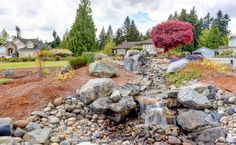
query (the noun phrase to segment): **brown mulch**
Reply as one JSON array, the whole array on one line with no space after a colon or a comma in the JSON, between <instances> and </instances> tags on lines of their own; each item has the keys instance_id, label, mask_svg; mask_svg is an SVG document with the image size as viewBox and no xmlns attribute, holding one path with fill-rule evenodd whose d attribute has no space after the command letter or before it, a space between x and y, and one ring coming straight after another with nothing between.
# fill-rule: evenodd
<instances>
[{"instance_id":1,"label":"brown mulch","mask_svg":"<svg viewBox=\"0 0 236 145\"><path fill-rule=\"evenodd\" d=\"M19 78L8 84L4 85L0 85L0 117L10 117L14 120L24 119L28 116L34 111L39 110L46 106L50 102L51 102L56 98L60 97L64 97L75 94L75 90L85 84L89 79L96 78L89 75L88 71L88 67L84 67L75 71L75 76L71 79L62 82L56 81L54 73L46 77L39 77L34 69L20 69L14 70L14 73L28 74L24 77ZM115 66L119 68L118 69L117 76L113 78L114 84L117 85L127 82L132 81L134 77L132 74L126 71L120 66ZM0 74L1 77L1 71Z\"/></svg>"},{"instance_id":2,"label":"brown mulch","mask_svg":"<svg viewBox=\"0 0 236 145\"><path fill-rule=\"evenodd\" d=\"M218 88L220 88L224 90L226 90L235 94L236 94L236 76L232 75L211 75L213 76L208 76L201 79L200 81L206 83L210 84Z\"/></svg>"}]
</instances>

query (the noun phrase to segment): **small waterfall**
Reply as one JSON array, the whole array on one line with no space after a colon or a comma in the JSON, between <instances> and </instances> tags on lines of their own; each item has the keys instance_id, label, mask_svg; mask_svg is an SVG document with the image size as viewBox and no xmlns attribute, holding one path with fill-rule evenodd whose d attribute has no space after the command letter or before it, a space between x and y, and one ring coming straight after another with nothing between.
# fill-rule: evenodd
<instances>
[{"instance_id":1,"label":"small waterfall","mask_svg":"<svg viewBox=\"0 0 236 145\"><path fill-rule=\"evenodd\" d=\"M165 128L169 125L176 125L176 123L175 116L176 112L167 108L164 104L162 100L159 100L148 97L144 97L143 95L142 99L139 99L140 109L140 114L144 117L145 123L145 125L158 125L158 124L163 125L161 126Z\"/></svg>"}]
</instances>

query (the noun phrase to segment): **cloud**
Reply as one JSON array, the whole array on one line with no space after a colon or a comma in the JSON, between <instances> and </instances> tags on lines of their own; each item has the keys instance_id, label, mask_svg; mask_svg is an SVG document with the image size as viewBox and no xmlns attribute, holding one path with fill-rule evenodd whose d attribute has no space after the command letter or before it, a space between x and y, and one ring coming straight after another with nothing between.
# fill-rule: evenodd
<instances>
[{"instance_id":1,"label":"cloud","mask_svg":"<svg viewBox=\"0 0 236 145\"><path fill-rule=\"evenodd\" d=\"M103 26L107 29L108 25L111 24L114 30L123 25L123 22L126 16L130 16L136 23L138 28L144 33L150 28L158 23L165 21L170 13L174 13L176 9L179 11L183 8L190 10L194 5L198 12L199 16L204 17L207 12L211 12L213 16L220 8L224 13L228 13L231 17L230 28L233 32L236 32L236 13L235 9L236 1L228 0L187 0L157 0L153 1L147 0L107 0L105 1L91 0L91 4L93 12L92 13L98 32L98 34ZM75 18L77 8L80 0L7 0L0 0L0 29L6 28L10 33L11 35L15 34L15 25L17 25L21 28L23 37L32 38L40 37L44 40L52 40L52 31L55 30L62 36L66 29L70 28Z\"/></svg>"}]
</instances>

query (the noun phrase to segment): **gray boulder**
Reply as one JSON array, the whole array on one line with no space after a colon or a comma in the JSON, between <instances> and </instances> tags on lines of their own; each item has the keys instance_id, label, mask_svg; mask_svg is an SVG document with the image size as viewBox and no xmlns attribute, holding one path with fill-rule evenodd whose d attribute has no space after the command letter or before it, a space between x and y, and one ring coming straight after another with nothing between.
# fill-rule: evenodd
<instances>
[{"instance_id":1,"label":"gray boulder","mask_svg":"<svg viewBox=\"0 0 236 145\"><path fill-rule=\"evenodd\" d=\"M12 133L13 123L11 118L0 118L0 136L11 136Z\"/></svg>"},{"instance_id":2,"label":"gray boulder","mask_svg":"<svg viewBox=\"0 0 236 145\"><path fill-rule=\"evenodd\" d=\"M113 86L114 88L113 81L111 79L107 78L101 78L99 79L94 79L90 80L83 86L82 86L80 90L78 89L76 90L76 94L80 95L80 99L83 103L88 104L92 103L95 100L100 97L103 97L110 96L110 95L112 92Z\"/></svg>"},{"instance_id":3,"label":"gray boulder","mask_svg":"<svg viewBox=\"0 0 236 145\"><path fill-rule=\"evenodd\" d=\"M24 140L31 143L32 144L46 144L50 135L51 131L51 129L49 128L45 128L43 129L37 129L30 132L26 133L23 137Z\"/></svg>"},{"instance_id":4,"label":"gray boulder","mask_svg":"<svg viewBox=\"0 0 236 145\"><path fill-rule=\"evenodd\" d=\"M109 78L115 75L116 73L116 69L113 67L107 64L103 63L99 61L96 61L92 63L89 66L89 73L94 76L102 78Z\"/></svg>"},{"instance_id":5,"label":"gray boulder","mask_svg":"<svg viewBox=\"0 0 236 145\"><path fill-rule=\"evenodd\" d=\"M191 109L202 109L209 108L211 107L211 103L206 96L203 95L190 88L183 88L185 89L181 89L178 94L178 102L184 106Z\"/></svg>"},{"instance_id":6,"label":"gray boulder","mask_svg":"<svg viewBox=\"0 0 236 145\"><path fill-rule=\"evenodd\" d=\"M142 66L144 65L145 61L145 59L142 55L138 54L136 55L130 56L126 55L124 59L124 68L129 71L132 72L136 73L140 73L144 71L143 70Z\"/></svg>"},{"instance_id":7,"label":"gray boulder","mask_svg":"<svg viewBox=\"0 0 236 145\"><path fill-rule=\"evenodd\" d=\"M95 100L92 104L90 104L91 111L97 114L99 114L103 115L107 118L116 122L119 122L125 119L125 118L131 111L135 110L137 105L134 100L133 97L129 96L124 96L126 97L122 97L118 102L114 103L110 101L109 97L97 98L99 99Z\"/></svg>"},{"instance_id":8,"label":"gray boulder","mask_svg":"<svg viewBox=\"0 0 236 145\"><path fill-rule=\"evenodd\" d=\"M201 111L193 110L189 110L185 112L181 112L178 116L177 118L177 122L181 127L181 128L188 131L192 131L200 127L202 127L208 124L207 123L205 120L205 119L207 116L207 114Z\"/></svg>"},{"instance_id":9,"label":"gray boulder","mask_svg":"<svg viewBox=\"0 0 236 145\"><path fill-rule=\"evenodd\" d=\"M141 53L140 52L139 50L128 50L126 54L126 57L133 56Z\"/></svg>"},{"instance_id":10,"label":"gray boulder","mask_svg":"<svg viewBox=\"0 0 236 145\"><path fill-rule=\"evenodd\" d=\"M186 65L188 62L188 60L186 59L183 59L173 62L169 65L167 69L167 73L173 73L180 69L181 69L186 66Z\"/></svg>"},{"instance_id":11,"label":"gray boulder","mask_svg":"<svg viewBox=\"0 0 236 145\"><path fill-rule=\"evenodd\" d=\"M119 91L119 90L114 89L110 97L110 99L114 102L116 102L120 100L121 99L121 95Z\"/></svg>"},{"instance_id":12,"label":"gray boulder","mask_svg":"<svg viewBox=\"0 0 236 145\"><path fill-rule=\"evenodd\" d=\"M207 129L202 131L200 135L198 136L197 140L205 143L207 142L211 142L215 143L216 139L221 138L219 137L224 137L225 139L227 131L223 128L221 127L215 127L213 128Z\"/></svg>"},{"instance_id":13,"label":"gray boulder","mask_svg":"<svg viewBox=\"0 0 236 145\"><path fill-rule=\"evenodd\" d=\"M134 96L139 94L141 87L140 85L129 83L125 83L121 85L120 85L118 89L119 89L119 93L120 92L122 96Z\"/></svg>"}]
</instances>

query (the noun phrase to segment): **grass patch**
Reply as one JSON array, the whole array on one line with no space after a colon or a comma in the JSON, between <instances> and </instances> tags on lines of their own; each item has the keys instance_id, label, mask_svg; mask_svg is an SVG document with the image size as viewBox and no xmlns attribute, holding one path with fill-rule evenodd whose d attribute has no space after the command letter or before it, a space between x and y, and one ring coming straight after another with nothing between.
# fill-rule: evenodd
<instances>
[{"instance_id":1,"label":"grass patch","mask_svg":"<svg viewBox=\"0 0 236 145\"><path fill-rule=\"evenodd\" d=\"M13 69L28 68L35 68L36 66L36 62L0 62L0 69ZM58 67L63 66L69 63L67 62L69 61L46 61L45 63L45 67Z\"/></svg>"},{"instance_id":2,"label":"grass patch","mask_svg":"<svg viewBox=\"0 0 236 145\"><path fill-rule=\"evenodd\" d=\"M199 79L201 77L208 76L206 75L219 74L219 73L224 74L230 72L232 72L231 71L230 67L224 64L221 64L213 62L207 59L203 59L205 60L192 61L187 64L183 69L179 70L175 73L171 74L166 74L166 76L165 77L170 86L171 85L175 85L176 87L180 87L183 83L187 81Z\"/></svg>"},{"instance_id":3,"label":"grass patch","mask_svg":"<svg viewBox=\"0 0 236 145\"><path fill-rule=\"evenodd\" d=\"M12 81L14 79L4 78L0 78L0 84L6 84Z\"/></svg>"}]
</instances>

